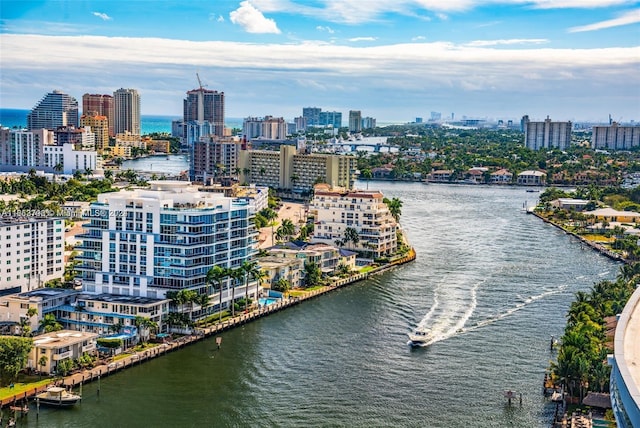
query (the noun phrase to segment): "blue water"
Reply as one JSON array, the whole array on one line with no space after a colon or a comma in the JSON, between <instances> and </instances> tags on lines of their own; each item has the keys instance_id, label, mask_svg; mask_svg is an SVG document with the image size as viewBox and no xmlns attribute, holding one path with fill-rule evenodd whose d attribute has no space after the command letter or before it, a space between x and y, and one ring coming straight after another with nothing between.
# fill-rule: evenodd
<instances>
[{"instance_id":1,"label":"blue water","mask_svg":"<svg viewBox=\"0 0 640 428\"><path fill-rule=\"evenodd\" d=\"M173 120L178 120L182 117L179 115L170 116L154 115L141 115L141 127L142 134L159 133L171 133L171 124ZM16 127L21 128L25 128L27 123L27 116L30 110L16 109L0 108L0 126L11 128ZM225 125L230 128L242 128L243 118L226 118Z\"/></svg>"}]
</instances>

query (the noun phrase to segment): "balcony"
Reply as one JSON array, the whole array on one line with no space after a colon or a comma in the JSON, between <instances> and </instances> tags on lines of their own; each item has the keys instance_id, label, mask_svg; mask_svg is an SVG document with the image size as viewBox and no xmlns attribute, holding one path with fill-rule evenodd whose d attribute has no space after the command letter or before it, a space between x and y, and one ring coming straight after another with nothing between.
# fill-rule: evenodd
<instances>
[{"instance_id":1,"label":"balcony","mask_svg":"<svg viewBox=\"0 0 640 428\"><path fill-rule=\"evenodd\" d=\"M72 354L72 352L70 351L66 351L66 352L54 354L52 357L52 358L54 361L58 361L66 359L71 358Z\"/></svg>"},{"instance_id":2,"label":"balcony","mask_svg":"<svg viewBox=\"0 0 640 428\"><path fill-rule=\"evenodd\" d=\"M92 351L96 349L96 344L94 343L92 343L82 347L82 352L88 352Z\"/></svg>"}]
</instances>

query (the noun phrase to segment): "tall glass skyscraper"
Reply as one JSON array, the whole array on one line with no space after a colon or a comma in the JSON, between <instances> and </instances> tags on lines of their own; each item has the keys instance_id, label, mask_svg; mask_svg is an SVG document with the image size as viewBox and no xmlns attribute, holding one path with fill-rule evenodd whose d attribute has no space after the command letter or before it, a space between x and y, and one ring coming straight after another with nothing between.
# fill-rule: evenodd
<instances>
[{"instance_id":1,"label":"tall glass skyscraper","mask_svg":"<svg viewBox=\"0 0 640 428\"><path fill-rule=\"evenodd\" d=\"M28 130L47 129L54 130L59 127L70 126L78 127L79 123L78 106L77 100L69 95L55 89L53 92L46 94L27 116L27 126Z\"/></svg>"}]
</instances>

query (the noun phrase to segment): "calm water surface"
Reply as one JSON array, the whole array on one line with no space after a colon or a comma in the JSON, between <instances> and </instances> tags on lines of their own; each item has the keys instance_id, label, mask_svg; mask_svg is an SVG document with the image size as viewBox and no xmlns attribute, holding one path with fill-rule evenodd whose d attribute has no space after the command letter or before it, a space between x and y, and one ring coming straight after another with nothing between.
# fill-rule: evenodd
<instances>
[{"instance_id":1,"label":"calm water surface","mask_svg":"<svg viewBox=\"0 0 640 428\"><path fill-rule=\"evenodd\" d=\"M102 380L100 397L96 393L97 384L85 385L83 403L72 410L46 410L37 422L34 413L28 416L29 427L182 427L271 426L275 427L326 426L365 427L547 427L554 408L541 396L542 378L553 354L548 351L550 336L561 336L565 314L575 291L588 289L594 282L615 277L620 265L582 247L576 240L520 210L524 201L534 202L525 189L371 182L370 187L381 188L387 197L399 197L404 201L402 223L419 256L414 263L223 334L222 350L217 350L213 338ZM435 330L438 340L428 348L409 350L406 334L419 323ZM502 394L507 388L523 393L523 403L508 407Z\"/></svg>"}]
</instances>

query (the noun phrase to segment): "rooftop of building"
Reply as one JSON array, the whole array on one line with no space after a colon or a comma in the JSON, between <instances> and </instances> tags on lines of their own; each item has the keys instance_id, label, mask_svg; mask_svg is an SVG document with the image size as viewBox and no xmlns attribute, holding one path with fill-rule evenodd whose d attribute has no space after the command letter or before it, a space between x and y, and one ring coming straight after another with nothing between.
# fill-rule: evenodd
<instances>
[{"instance_id":1,"label":"rooftop of building","mask_svg":"<svg viewBox=\"0 0 640 428\"><path fill-rule=\"evenodd\" d=\"M79 295L77 300L94 301L119 304L138 305L147 305L156 304L169 301L169 299L161 299L138 296L132 296L108 294L107 293L97 294L84 293Z\"/></svg>"},{"instance_id":2,"label":"rooftop of building","mask_svg":"<svg viewBox=\"0 0 640 428\"><path fill-rule=\"evenodd\" d=\"M34 337L34 347L45 348L59 348L68 346L91 339L97 338L98 334L86 332L66 330L61 330L53 332L47 333Z\"/></svg>"},{"instance_id":3,"label":"rooftop of building","mask_svg":"<svg viewBox=\"0 0 640 428\"><path fill-rule=\"evenodd\" d=\"M25 210L24 213L28 215L22 215L0 216L0 227L5 226L9 226L21 224L27 224L57 219L58 221L63 219L60 217L52 217L47 215L49 211L45 210ZM19 214L19 211L16 211L15 214Z\"/></svg>"},{"instance_id":4,"label":"rooftop of building","mask_svg":"<svg viewBox=\"0 0 640 428\"><path fill-rule=\"evenodd\" d=\"M41 299L43 300L56 298L72 296L79 293L78 291L73 289L57 288L52 288L44 287L8 296L13 299L25 300L36 299Z\"/></svg>"},{"instance_id":5,"label":"rooftop of building","mask_svg":"<svg viewBox=\"0 0 640 428\"><path fill-rule=\"evenodd\" d=\"M314 185L314 196L335 196L353 198L382 198L383 194L377 190L349 189L342 187L334 186L324 183Z\"/></svg>"}]
</instances>

